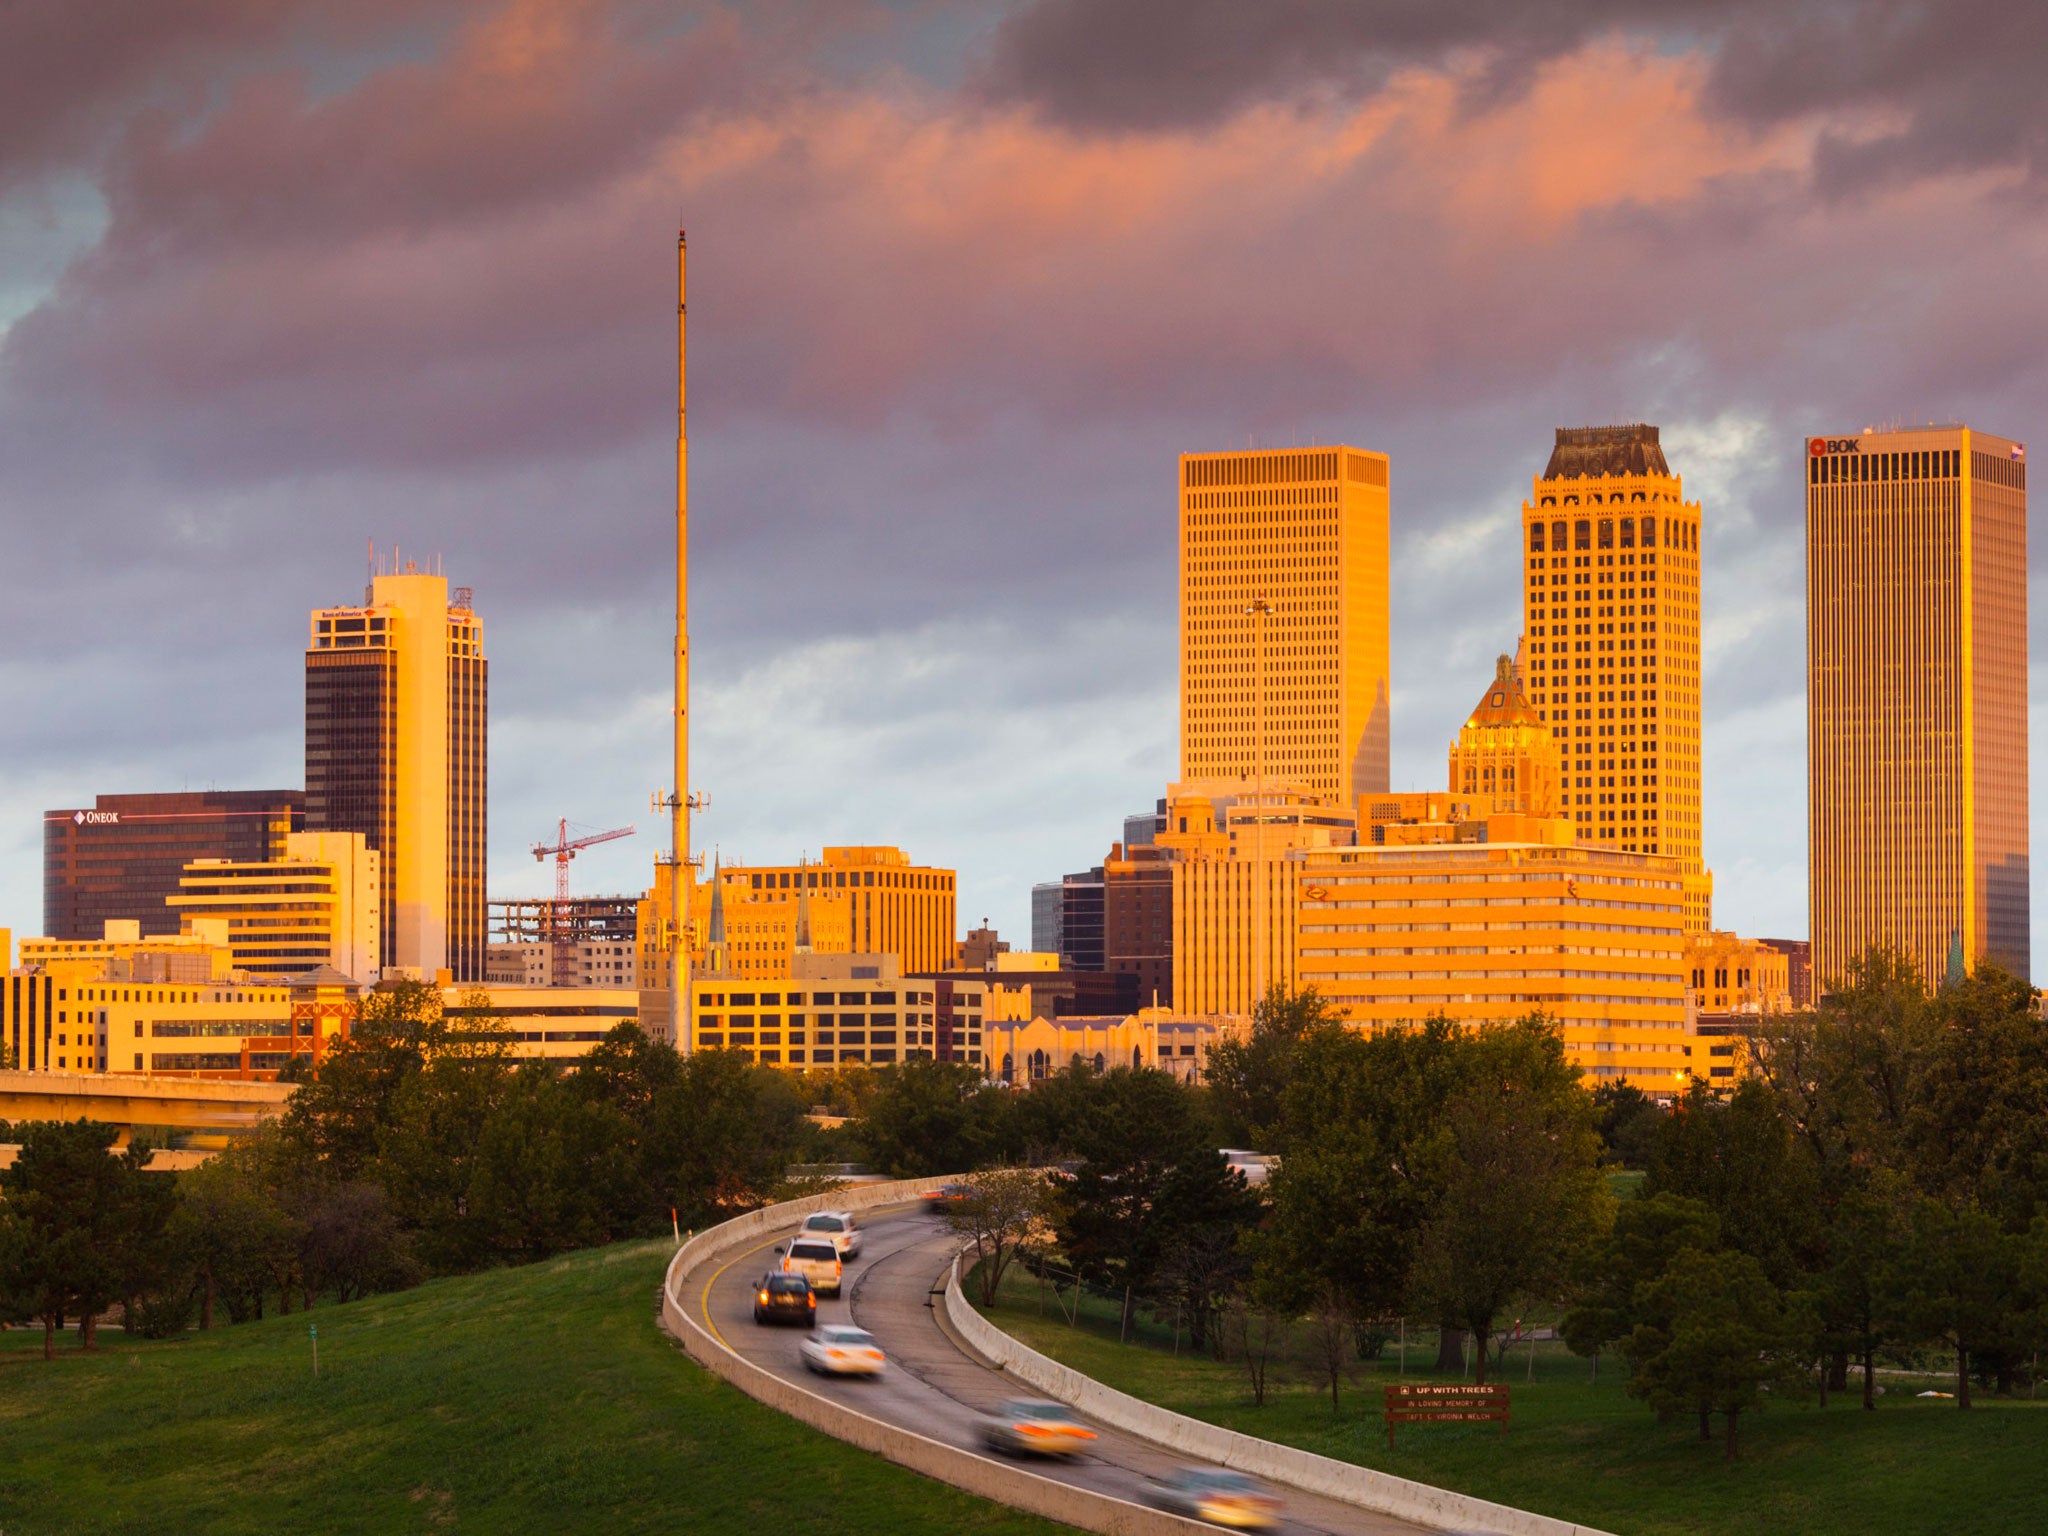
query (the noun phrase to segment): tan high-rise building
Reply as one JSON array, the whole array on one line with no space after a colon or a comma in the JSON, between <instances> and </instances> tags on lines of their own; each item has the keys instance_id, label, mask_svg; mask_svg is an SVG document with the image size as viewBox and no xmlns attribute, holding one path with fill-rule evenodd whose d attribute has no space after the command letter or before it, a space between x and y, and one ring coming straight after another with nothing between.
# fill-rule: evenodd
<instances>
[{"instance_id":1,"label":"tan high-rise building","mask_svg":"<svg viewBox=\"0 0 2048 1536\"><path fill-rule=\"evenodd\" d=\"M1825 991L1873 944L1901 950L1935 983L1947 973L1952 946L1966 966L1988 957L2024 976L2030 971L2025 448L2012 440L1956 426L1811 439L1807 445L1808 775L1810 913L1813 981Z\"/></svg>"},{"instance_id":2,"label":"tan high-rise building","mask_svg":"<svg viewBox=\"0 0 2048 1536\"><path fill-rule=\"evenodd\" d=\"M1682 482L1666 465L1655 425L1558 429L1552 456L1524 506L1526 690L1558 740L1562 770L1560 813L1571 818L1580 841L1598 848L1676 857L1684 873L1686 928L1703 932L1711 926L1711 877L1704 869L1701 838L1700 505L1684 500Z\"/></svg>"},{"instance_id":3,"label":"tan high-rise building","mask_svg":"<svg viewBox=\"0 0 2048 1536\"><path fill-rule=\"evenodd\" d=\"M383 967L417 971L429 982L445 967L458 982L484 980L486 973L486 794L487 670L480 627L466 587L450 592L446 578L407 567L402 573L374 576L363 606L314 610L306 657L306 830L360 832L379 855L382 903L379 954Z\"/></svg>"},{"instance_id":4,"label":"tan high-rise building","mask_svg":"<svg viewBox=\"0 0 2048 1536\"><path fill-rule=\"evenodd\" d=\"M1180 779L1247 782L1257 777L1305 787L1348 805L1359 794L1385 791L1389 772L1389 462L1386 455L1339 446L1258 452L1184 455L1180 461Z\"/></svg>"}]
</instances>

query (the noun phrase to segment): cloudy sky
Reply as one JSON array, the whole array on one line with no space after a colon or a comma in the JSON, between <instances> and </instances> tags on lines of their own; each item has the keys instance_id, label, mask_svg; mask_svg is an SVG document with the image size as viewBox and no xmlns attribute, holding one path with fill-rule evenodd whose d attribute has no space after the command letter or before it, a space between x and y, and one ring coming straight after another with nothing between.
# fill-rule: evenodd
<instances>
[{"instance_id":1,"label":"cloudy sky","mask_svg":"<svg viewBox=\"0 0 2048 1536\"><path fill-rule=\"evenodd\" d=\"M1953 417L2026 440L2043 414L2048 225L2048 9L2026 0L1016 0L1012 4L499 0L11 0L0 23L0 925L40 932L40 811L105 792L299 784L305 612L361 593L367 542L429 558L475 590L492 660L492 891L538 894L549 876L525 851L556 819L643 832L584 856L580 890L643 886L658 832L646 796L666 781L675 225L692 235L693 636L699 843L762 862L841 842L893 842L961 872L962 914L1028 938L1028 885L1093 861L1175 771L1174 454L1185 450L1346 440L1393 456L1395 785L1437 786L1444 746L1517 631L1517 511L1558 425L1648 419L1705 512L1705 833L1721 924L1770 935L1805 933L1800 454L1807 434Z\"/></svg>"}]
</instances>

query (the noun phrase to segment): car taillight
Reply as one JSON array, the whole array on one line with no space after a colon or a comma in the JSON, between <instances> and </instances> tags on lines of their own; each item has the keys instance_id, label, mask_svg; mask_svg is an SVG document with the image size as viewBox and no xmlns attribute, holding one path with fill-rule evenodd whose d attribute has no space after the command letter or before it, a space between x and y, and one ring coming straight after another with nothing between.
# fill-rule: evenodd
<instances>
[{"instance_id":1,"label":"car taillight","mask_svg":"<svg viewBox=\"0 0 2048 1536\"><path fill-rule=\"evenodd\" d=\"M807 1294L807 1302L810 1307L815 1309L816 1303L816 1298L815 1294Z\"/></svg>"},{"instance_id":2,"label":"car taillight","mask_svg":"<svg viewBox=\"0 0 2048 1536\"><path fill-rule=\"evenodd\" d=\"M758 1299L761 1303L765 1304L770 1301L770 1293L764 1290L759 1293Z\"/></svg>"},{"instance_id":3,"label":"car taillight","mask_svg":"<svg viewBox=\"0 0 2048 1536\"><path fill-rule=\"evenodd\" d=\"M877 1361L881 1361L883 1357L881 1351L874 1349L869 1349L864 1352L866 1358Z\"/></svg>"}]
</instances>

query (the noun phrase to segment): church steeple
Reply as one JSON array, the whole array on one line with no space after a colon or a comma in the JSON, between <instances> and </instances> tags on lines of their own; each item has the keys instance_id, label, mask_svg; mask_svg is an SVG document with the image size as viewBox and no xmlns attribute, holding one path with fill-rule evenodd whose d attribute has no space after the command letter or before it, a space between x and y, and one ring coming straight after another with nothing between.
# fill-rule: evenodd
<instances>
[{"instance_id":1,"label":"church steeple","mask_svg":"<svg viewBox=\"0 0 2048 1536\"><path fill-rule=\"evenodd\" d=\"M713 885L707 934L705 975L722 977L727 974L727 952L723 892L722 866L719 854L714 851Z\"/></svg>"}]
</instances>

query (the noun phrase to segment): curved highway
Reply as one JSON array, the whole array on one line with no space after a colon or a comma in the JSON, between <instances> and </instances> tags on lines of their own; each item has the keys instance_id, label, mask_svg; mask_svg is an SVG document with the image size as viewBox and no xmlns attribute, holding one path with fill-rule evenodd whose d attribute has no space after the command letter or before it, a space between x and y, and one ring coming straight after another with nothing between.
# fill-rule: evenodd
<instances>
[{"instance_id":1,"label":"curved highway","mask_svg":"<svg viewBox=\"0 0 2048 1536\"><path fill-rule=\"evenodd\" d=\"M888 1357L888 1372L877 1380L820 1377L805 1370L799 1351L804 1329L753 1323L752 1302L756 1282L771 1263L770 1250L790 1237L787 1231L678 1277L677 1300L720 1341L747 1360L785 1379L920 1434L982 1455L975 1417L1012 1397L1038 1395L966 1354L939 1323L933 1294L961 1241L930 1211L912 1206L879 1209L864 1218L862 1254L846 1266L842 1298L819 1300L819 1322L852 1320L872 1334ZM1031 1471L1136 1503L1148 1503L1148 1479L1187 1463L1186 1456L1096 1424L1098 1438L1087 1455L1031 1461ZM1281 1530L1347 1536L1411 1536L1428 1528L1293 1489L1274 1489L1286 1504Z\"/></svg>"}]
</instances>

